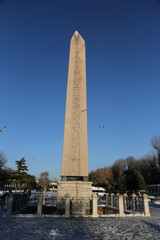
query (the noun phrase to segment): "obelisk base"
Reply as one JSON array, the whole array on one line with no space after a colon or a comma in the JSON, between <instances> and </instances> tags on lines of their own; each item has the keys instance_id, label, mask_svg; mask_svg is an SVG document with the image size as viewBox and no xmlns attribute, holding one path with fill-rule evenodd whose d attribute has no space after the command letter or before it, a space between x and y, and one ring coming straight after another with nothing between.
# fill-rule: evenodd
<instances>
[{"instance_id":1,"label":"obelisk base","mask_svg":"<svg viewBox=\"0 0 160 240\"><path fill-rule=\"evenodd\" d=\"M65 209L65 200L66 194L69 194L70 198L70 215L74 216L79 215L81 216L90 215L91 211L92 183L93 182L74 181L60 181L58 182L57 201L57 208L58 212L63 212Z\"/></svg>"}]
</instances>

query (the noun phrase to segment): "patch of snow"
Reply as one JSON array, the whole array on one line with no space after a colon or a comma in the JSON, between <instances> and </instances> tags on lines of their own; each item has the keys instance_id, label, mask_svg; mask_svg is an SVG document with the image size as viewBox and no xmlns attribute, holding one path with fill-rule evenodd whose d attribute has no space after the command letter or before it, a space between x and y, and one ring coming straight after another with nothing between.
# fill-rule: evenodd
<instances>
[{"instance_id":1,"label":"patch of snow","mask_svg":"<svg viewBox=\"0 0 160 240\"><path fill-rule=\"evenodd\" d=\"M60 232L59 234L56 228L56 230L51 229L50 234L49 232L49 236L55 237L60 236L61 236Z\"/></svg>"}]
</instances>

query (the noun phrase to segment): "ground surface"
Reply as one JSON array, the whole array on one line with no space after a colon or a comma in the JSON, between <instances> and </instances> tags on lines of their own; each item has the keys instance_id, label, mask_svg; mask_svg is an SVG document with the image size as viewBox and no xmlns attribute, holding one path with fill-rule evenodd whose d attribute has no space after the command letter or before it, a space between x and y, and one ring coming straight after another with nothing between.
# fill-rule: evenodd
<instances>
[{"instance_id":1,"label":"ground surface","mask_svg":"<svg viewBox=\"0 0 160 240\"><path fill-rule=\"evenodd\" d=\"M127 217L123 218L115 217L99 218L95 219L91 218L71 218L67 219L63 218L51 217L39 218L39 219L32 215L23 217L12 217L8 219L4 218L5 211L0 210L0 240L51 240L79 240L92 239L105 240L109 239L114 240L133 240L131 239L139 240L146 239L155 240L160 240L160 205L152 204L150 207L151 218L141 217ZM47 200L46 205L54 205L55 201L56 193L47 193ZM29 203L31 205L35 205L37 202L37 193L33 193Z\"/></svg>"},{"instance_id":2,"label":"ground surface","mask_svg":"<svg viewBox=\"0 0 160 240\"><path fill-rule=\"evenodd\" d=\"M0 240L29 240L45 240L49 239L62 240L68 240L97 239L102 240L109 239L113 240L120 239L135 239L139 240L144 239L155 239L160 240L160 206L158 205L156 206L151 206L150 211L153 216L149 218L143 217L130 217L120 218L116 217L95 219L89 218L71 218L67 219L63 218L50 218L52 217L38 219L34 217L27 217L23 218L17 217L12 217L8 219L4 218L0 218Z\"/></svg>"}]
</instances>

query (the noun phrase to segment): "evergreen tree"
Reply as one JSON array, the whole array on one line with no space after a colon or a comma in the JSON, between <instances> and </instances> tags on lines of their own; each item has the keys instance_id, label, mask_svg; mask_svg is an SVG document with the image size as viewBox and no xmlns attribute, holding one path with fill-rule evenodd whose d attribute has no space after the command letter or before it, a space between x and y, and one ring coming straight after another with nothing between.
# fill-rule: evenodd
<instances>
[{"instance_id":1,"label":"evergreen tree","mask_svg":"<svg viewBox=\"0 0 160 240\"><path fill-rule=\"evenodd\" d=\"M123 172L120 178L120 191L123 192L127 191L128 190L135 190L133 191L141 190L145 190L146 188L145 182L143 177L140 172L139 172L135 170L127 170Z\"/></svg>"},{"instance_id":2,"label":"evergreen tree","mask_svg":"<svg viewBox=\"0 0 160 240\"><path fill-rule=\"evenodd\" d=\"M100 178L99 173L96 169L95 171L91 171L89 174L89 181L93 182L93 185L97 187L99 186L99 176Z\"/></svg>"},{"instance_id":3,"label":"evergreen tree","mask_svg":"<svg viewBox=\"0 0 160 240\"><path fill-rule=\"evenodd\" d=\"M9 178L9 183L14 183L16 186L16 190L18 186L20 191L21 189L22 184L26 184L26 181L28 174L25 172L29 170L28 169L25 163L26 159L25 161L25 158L22 158L22 159L18 161L18 160L16 161L17 169L11 176L10 180Z\"/></svg>"}]
</instances>

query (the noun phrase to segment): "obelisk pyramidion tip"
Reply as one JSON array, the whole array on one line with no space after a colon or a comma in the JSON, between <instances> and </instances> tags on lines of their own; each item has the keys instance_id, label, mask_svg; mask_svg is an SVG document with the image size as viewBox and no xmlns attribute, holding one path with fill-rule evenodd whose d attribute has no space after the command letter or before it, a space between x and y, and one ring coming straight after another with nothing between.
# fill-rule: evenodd
<instances>
[{"instance_id":1,"label":"obelisk pyramidion tip","mask_svg":"<svg viewBox=\"0 0 160 240\"><path fill-rule=\"evenodd\" d=\"M78 31L74 31L76 32L74 33L76 38L77 38L79 34Z\"/></svg>"}]
</instances>

